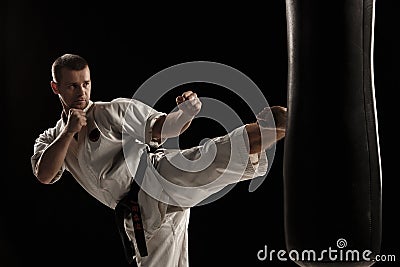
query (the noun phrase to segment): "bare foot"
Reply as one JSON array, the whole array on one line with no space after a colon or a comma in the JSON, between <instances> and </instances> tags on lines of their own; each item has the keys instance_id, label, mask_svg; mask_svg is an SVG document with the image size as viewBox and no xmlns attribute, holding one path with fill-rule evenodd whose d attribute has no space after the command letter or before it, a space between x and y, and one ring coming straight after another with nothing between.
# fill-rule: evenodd
<instances>
[{"instance_id":1,"label":"bare foot","mask_svg":"<svg viewBox=\"0 0 400 267\"><path fill-rule=\"evenodd\" d=\"M259 124L261 128L274 128L278 131L286 131L287 115L287 109L286 107L278 106L273 106L271 107L267 107L265 108L260 112L256 115L257 121Z\"/></svg>"},{"instance_id":2,"label":"bare foot","mask_svg":"<svg viewBox=\"0 0 400 267\"><path fill-rule=\"evenodd\" d=\"M256 115L257 122L246 125L246 129L248 134L250 146L250 154L257 153L268 148L278 141L284 138L286 133L287 108L279 106L265 107L261 112Z\"/></svg>"}]
</instances>

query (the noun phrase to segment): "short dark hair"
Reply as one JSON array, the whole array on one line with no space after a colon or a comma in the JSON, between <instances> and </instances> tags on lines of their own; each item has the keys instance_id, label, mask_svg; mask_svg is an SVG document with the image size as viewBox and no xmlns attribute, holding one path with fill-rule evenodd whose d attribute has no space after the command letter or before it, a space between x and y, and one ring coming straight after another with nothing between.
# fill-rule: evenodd
<instances>
[{"instance_id":1,"label":"short dark hair","mask_svg":"<svg viewBox=\"0 0 400 267\"><path fill-rule=\"evenodd\" d=\"M88 66L88 62L82 57L78 55L74 54L64 54L56 59L52 65L51 74L52 72L52 77L54 82L58 82L62 79L61 75L61 71L63 68L67 68L71 70L81 70Z\"/></svg>"}]
</instances>

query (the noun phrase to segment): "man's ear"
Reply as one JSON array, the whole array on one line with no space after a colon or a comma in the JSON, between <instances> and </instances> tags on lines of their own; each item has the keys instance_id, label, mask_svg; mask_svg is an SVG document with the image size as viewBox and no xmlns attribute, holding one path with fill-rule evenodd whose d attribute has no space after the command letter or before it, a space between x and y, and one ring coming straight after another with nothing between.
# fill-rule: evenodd
<instances>
[{"instance_id":1,"label":"man's ear","mask_svg":"<svg viewBox=\"0 0 400 267\"><path fill-rule=\"evenodd\" d=\"M52 89L54 93L55 94L59 94L58 86L56 82L52 81L50 83Z\"/></svg>"}]
</instances>

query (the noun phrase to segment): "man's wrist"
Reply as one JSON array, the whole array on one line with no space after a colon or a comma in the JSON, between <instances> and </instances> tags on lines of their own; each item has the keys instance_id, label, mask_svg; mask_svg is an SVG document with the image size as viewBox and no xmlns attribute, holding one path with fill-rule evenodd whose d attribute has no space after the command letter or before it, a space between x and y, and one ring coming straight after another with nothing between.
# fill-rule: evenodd
<instances>
[{"instance_id":1,"label":"man's wrist","mask_svg":"<svg viewBox=\"0 0 400 267\"><path fill-rule=\"evenodd\" d=\"M62 133L62 137L63 136L69 139L70 138L72 139L77 132L71 132L65 129Z\"/></svg>"},{"instance_id":2,"label":"man's wrist","mask_svg":"<svg viewBox=\"0 0 400 267\"><path fill-rule=\"evenodd\" d=\"M192 120L195 116L196 115L193 115L182 110L180 110L181 114L180 115L180 119L182 119L186 122L188 122Z\"/></svg>"}]
</instances>

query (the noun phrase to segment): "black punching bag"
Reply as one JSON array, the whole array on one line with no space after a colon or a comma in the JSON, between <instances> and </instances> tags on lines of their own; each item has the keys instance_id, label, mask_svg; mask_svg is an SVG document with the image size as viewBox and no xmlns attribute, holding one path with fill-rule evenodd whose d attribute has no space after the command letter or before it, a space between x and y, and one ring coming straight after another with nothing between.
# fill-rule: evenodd
<instances>
[{"instance_id":1,"label":"black punching bag","mask_svg":"<svg viewBox=\"0 0 400 267\"><path fill-rule=\"evenodd\" d=\"M372 266L374 257L380 252L381 238L381 203L382 199L381 170L377 121L374 92L373 63L374 0L286 0L286 12L288 35L288 120L284 148L284 179L285 235L288 257L301 266Z\"/></svg>"}]
</instances>

